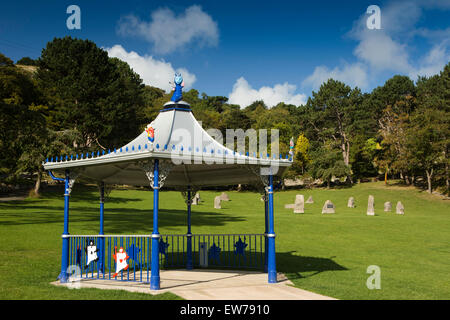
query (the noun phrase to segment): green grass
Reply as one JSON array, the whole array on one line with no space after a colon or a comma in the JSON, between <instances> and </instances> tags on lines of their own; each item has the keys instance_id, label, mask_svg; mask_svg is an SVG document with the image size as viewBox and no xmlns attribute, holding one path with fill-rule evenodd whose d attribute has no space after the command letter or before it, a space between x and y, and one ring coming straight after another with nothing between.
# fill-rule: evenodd
<instances>
[{"instance_id":1,"label":"green grass","mask_svg":"<svg viewBox=\"0 0 450 320\"><path fill-rule=\"evenodd\" d=\"M385 186L381 183L365 183L349 188L328 190L322 189L275 192L275 223L277 258L277 270L283 272L300 288L342 299L450 299L450 284L448 275L450 270L450 203L412 188L397 186ZM63 227L63 198L62 191L44 193L41 198L0 203L0 299L175 299L179 297L169 293L154 296L121 291L88 289L74 290L50 285L60 271L61 235ZM201 198L206 201L192 208L192 233L264 233L264 207L259 194L248 192L229 192L231 202L223 202L221 211L213 209L213 199L219 192L201 191ZM152 192L141 190L114 190L105 205L105 234L147 234L152 232ZM70 202L70 234L94 234L98 232L98 190L93 187L75 185ZM160 233L186 233L185 204L179 192L163 191L160 194ZM293 214L292 210L284 209L284 205L294 201L295 194L303 194L306 200L312 194L315 204L305 204L305 214ZM369 276L366 272L368 265L378 265L381 269L381 290L369 290L366 286L366 281ZM336 205L336 215L321 215L321 208L327 198ZM374 195L376 216L366 216L368 194ZM395 214L396 201L402 201L405 207L405 216ZM392 201L394 212L386 213L382 211L384 201ZM347 208L347 199L351 196L355 197L356 208Z\"/></svg>"}]
</instances>

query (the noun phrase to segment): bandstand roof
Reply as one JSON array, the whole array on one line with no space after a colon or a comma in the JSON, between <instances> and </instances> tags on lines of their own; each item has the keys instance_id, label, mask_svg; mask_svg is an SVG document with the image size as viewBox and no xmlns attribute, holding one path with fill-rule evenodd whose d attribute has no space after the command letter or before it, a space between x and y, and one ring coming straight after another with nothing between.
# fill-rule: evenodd
<instances>
[{"instance_id":1,"label":"bandstand roof","mask_svg":"<svg viewBox=\"0 0 450 320\"><path fill-rule=\"evenodd\" d=\"M163 185L172 187L183 186L213 186L260 183L260 178L255 173L259 168L272 166L275 170L273 175L280 176L292 163L292 159L282 158L278 155L268 156L240 154L226 147L215 140L202 128L200 123L196 120L187 102L180 101L177 103L168 102L156 118L148 125L154 129L154 141L150 143L147 131L143 131L140 135L123 147L106 152L85 154L81 156L67 156L48 159L43 163L45 170L62 173L67 169L77 171L79 175L96 181L102 181L108 184L121 184L141 186L149 185L148 179L141 165L149 160L160 159L170 163L174 164Z\"/></svg>"}]
</instances>

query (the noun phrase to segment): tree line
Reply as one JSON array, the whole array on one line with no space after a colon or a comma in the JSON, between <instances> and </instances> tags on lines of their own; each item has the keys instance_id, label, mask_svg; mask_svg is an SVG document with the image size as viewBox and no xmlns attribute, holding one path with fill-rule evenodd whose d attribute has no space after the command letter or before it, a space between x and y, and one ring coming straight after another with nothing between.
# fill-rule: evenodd
<instances>
[{"instance_id":1,"label":"tree line","mask_svg":"<svg viewBox=\"0 0 450 320\"><path fill-rule=\"evenodd\" d=\"M309 177L322 180L329 188L335 177L352 184L359 179L383 175L385 180L394 177L403 179L406 184L416 184L423 180L428 193L437 188L449 194L450 63L438 74L431 77L419 77L415 82L406 76L396 75L369 93L365 93L342 82L331 79L323 83L317 92L313 92L305 105L298 106L281 103L269 109L262 101L256 101L248 106L230 105L226 96L210 96L192 89L183 94L183 99L191 104L194 115L207 128L217 128L224 133L227 128L279 130L281 153L287 154L291 137L295 142L293 166L285 173L286 177ZM160 89L143 84L142 79L124 62L116 58L112 58L92 41L66 37L54 39L48 43L37 60L24 57L16 63L0 53L0 153L0 181L13 182L22 172L33 173L35 178L34 192L38 195L43 172L42 163L47 157L108 149L121 146L137 136L157 115L164 104L172 96Z\"/></svg>"}]
</instances>

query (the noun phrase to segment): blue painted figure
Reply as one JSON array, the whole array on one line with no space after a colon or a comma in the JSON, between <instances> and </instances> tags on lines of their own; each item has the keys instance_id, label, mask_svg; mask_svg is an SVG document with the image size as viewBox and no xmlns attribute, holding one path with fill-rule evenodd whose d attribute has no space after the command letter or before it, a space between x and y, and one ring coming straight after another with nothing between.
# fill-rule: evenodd
<instances>
[{"instance_id":1,"label":"blue painted figure","mask_svg":"<svg viewBox=\"0 0 450 320\"><path fill-rule=\"evenodd\" d=\"M127 251L128 256L133 260L138 267L139 269L141 266L139 260L140 248L132 244L132 245L128 247L126 251Z\"/></svg>"},{"instance_id":2,"label":"blue painted figure","mask_svg":"<svg viewBox=\"0 0 450 320\"><path fill-rule=\"evenodd\" d=\"M159 253L164 255L166 258L167 260L167 252L166 250L168 249L169 245L167 239L166 240L167 242L164 242L162 238L161 238L159 242Z\"/></svg>"},{"instance_id":3,"label":"blue painted figure","mask_svg":"<svg viewBox=\"0 0 450 320\"><path fill-rule=\"evenodd\" d=\"M219 247L214 243L213 244L209 249L208 251L209 255L209 260L215 260L217 264L220 264L220 254L221 248Z\"/></svg>"},{"instance_id":4,"label":"blue painted figure","mask_svg":"<svg viewBox=\"0 0 450 320\"><path fill-rule=\"evenodd\" d=\"M184 86L183 77L182 79L181 73L176 73L175 75L174 82L175 86L173 90L174 90L174 92L172 96L171 101L176 102L182 100L182 89Z\"/></svg>"},{"instance_id":5,"label":"blue painted figure","mask_svg":"<svg viewBox=\"0 0 450 320\"><path fill-rule=\"evenodd\" d=\"M82 255L82 251L79 246L77 246L76 255L76 265L80 267L81 268Z\"/></svg>"},{"instance_id":6,"label":"blue painted figure","mask_svg":"<svg viewBox=\"0 0 450 320\"><path fill-rule=\"evenodd\" d=\"M235 250L235 254L240 255L242 255L245 259L245 249L248 245L249 244L245 243L245 238L244 236L244 241L242 241L241 237L239 237L239 241L234 244Z\"/></svg>"}]
</instances>

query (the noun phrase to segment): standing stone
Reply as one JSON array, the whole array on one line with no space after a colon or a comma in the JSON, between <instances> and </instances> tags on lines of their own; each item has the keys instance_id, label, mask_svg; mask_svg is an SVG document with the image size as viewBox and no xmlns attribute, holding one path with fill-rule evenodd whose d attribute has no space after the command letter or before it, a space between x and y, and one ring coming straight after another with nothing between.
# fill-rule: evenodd
<instances>
[{"instance_id":1,"label":"standing stone","mask_svg":"<svg viewBox=\"0 0 450 320\"><path fill-rule=\"evenodd\" d=\"M230 201L229 196L224 192L220 195L220 199L223 201Z\"/></svg>"},{"instance_id":2,"label":"standing stone","mask_svg":"<svg viewBox=\"0 0 450 320\"><path fill-rule=\"evenodd\" d=\"M198 205L199 201L199 195L197 192L192 199L192 205Z\"/></svg>"},{"instance_id":3,"label":"standing stone","mask_svg":"<svg viewBox=\"0 0 450 320\"><path fill-rule=\"evenodd\" d=\"M307 203L309 204L314 203L312 195L307 199L306 203Z\"/></svg>"},{"instance_id":4,"label":"standing stone","mask_svg":"<svg viewBox=\"0 0 450 320\"><path fill-rule=\"evenodd\" d=\"M335 212L335 207L333 203L329 200L327 200L324 205L322 209L322 214L334 214Z\"/></svg>"},{"instance_id":5,"label":"standing stone","mask_svg":"<svg viewBox=\"0 0 450 320\"><path fill-rule=\"evenodd\" d=\"M348 202L347 206L350 208L355 208L355 202L354 197L350 197L348 200Z\"/></svg>"},{"instance_id":6,"label":"standing stone","mask_svg":"<svg viewBox=\"0 0 450 320\"><path fill-rule=\"evenodd\" d=\"M385 202L384 205L384 210L385 212L389 212L392 211L392 207L391 202L387 201L389 202Z\"/></svg>"},{"instance_id":7,"label":"standing stone","mask_svg":"<svg viewBox=\"0 0 450 320\"><path fill-rule=\"evenodd\" d=\"M374 206L374 197L371 195L369 195L368 202L367 215L375 216L373 215L375 215Z\"/></svg>"},{"instance_id":8,"label":"standing stone","mask_svg":"<svg viewBox=\"0 0 450 320\"><path fill-rule=\"evenodd\" d=\"M302 195L296 195L296 197L294 205L294 213L304 213L304 196Z\"/></svg>"},{"instance_id":9,"label":"standing stone","mask_svg":"<svg viewBox=\"0 0 450 320\"><path fill-rule=\"evenodd\" d=\"M404 208L403 204L399 201L398 200L396 207L396 214L402 214L403 216L404 212Z\"/></svg>"},{"instance_id":10,"label":"standing stone","mask_svg":"<svg viewBox=\"0 0 450 320\"><path fill-rule=\"evenodd\" d=\"M214 208L217 209L221 209L221 200L220 196L216 196L214 200Z\"/></svg>"}]
</instances>

